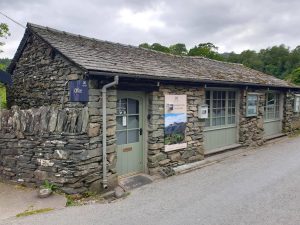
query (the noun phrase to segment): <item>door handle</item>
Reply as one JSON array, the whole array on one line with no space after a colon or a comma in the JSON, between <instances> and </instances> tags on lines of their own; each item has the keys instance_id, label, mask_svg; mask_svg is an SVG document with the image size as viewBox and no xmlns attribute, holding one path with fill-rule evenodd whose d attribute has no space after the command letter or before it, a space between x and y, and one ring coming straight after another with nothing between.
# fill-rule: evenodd
<instances>
[{"instance_id":1,"label":"door handle","mask_svg":"<svg viewBox=\"0 0 300 225\"><path fill-rule=\"evenodd\" d=\"M142 135L143 133L143 129L141 127L139 130L139 135Z\"/></svg>"}]
</instances>

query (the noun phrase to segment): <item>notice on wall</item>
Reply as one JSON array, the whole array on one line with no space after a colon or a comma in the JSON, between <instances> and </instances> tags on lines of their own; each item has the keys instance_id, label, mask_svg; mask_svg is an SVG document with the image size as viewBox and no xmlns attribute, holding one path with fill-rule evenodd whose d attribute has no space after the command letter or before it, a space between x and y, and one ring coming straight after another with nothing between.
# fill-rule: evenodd
<instances>
[{"instance_id":1,"label":"notice on wall","mask_svg":"<svg viewBox=\"0 0 300 225\"><path fill-rule=\"evenodd\" d=\"M73 81L69 81L70 93L70 101L73 102L87 102L89 101L88 88L88 82L85 80L75 80Z\"/></svg>"},{"instance_id":2,"label":"notice on wall","mask_svg":"<svg viewBox=\"0 0 300 225\"><path fill-rule=\"evenodd\" d=\"M170 151L185 148L187 147L187 143L185 141L185 134L187 119L187 95L165 95L165 124L164 133L165 151Z\"/></svg>"}]
</instances>

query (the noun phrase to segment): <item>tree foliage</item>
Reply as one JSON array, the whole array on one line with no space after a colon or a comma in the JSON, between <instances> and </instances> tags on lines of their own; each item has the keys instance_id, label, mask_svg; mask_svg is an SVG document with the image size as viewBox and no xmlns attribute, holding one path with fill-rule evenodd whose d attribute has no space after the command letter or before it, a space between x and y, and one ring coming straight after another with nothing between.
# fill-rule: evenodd
<instances>
[{"instance_id":1,"label":"tree foliage","mask_svg":"<svg viewBox=\"0 0 300 225\"><path fill-rule=\"evenodd\" d=\"M6 69L10 63L11 60L7 58L3 58L1 59L0 57L0 70L6 70Z\"/></svg>"},{"instance_id":2,"label":"tree foliage","mask_svg":"<svg viewBox=\"0 0 300 225\"><path fill-rule=\"evenodd\" d=\"M299 67L295 69L288 75L287 75L285 79L295 84L300 85L300 67Z\"/></svg>"},{"instance_id":3,"label":"tree foliage","mask_svg":"<svg viewBox=\"0 0 300 225\"><path fill-rule=\"evenodd\" d=\"M281 79L287 79L295 83L300 84L300 46L298 46L294 49L291 50L290 48L284 45L274 46L258 51L250 50L245 50L238 54L233 52L227 53L222 53L222 54L218 52L218 47L212 43L208 42L209 43L201 43L188 50L185 44L181 43L174 44L168 47L162 45L158 43L151 44L145 43L141 44L140 47L146 48L171 54L177 55L200 56L221 61L224 61L242 64L250 68L269 74Z\"/></svg>"},{"instance_id":4,"label":"tree foliage","mask_svg":"<svg viewBox=\"0 0 300 225\"><path fill-rule=\"evenodd\" d=\"M8 25L4 23L0 23L0 38L5 38L9 36L10 35ZM4 42L0 42L0 47L4 45ZM1 48L0 50L0 54L2 52Z\"/></svg>"},{"instance_id":5,"label":"tree foliage","mask_svg":"<svg viewBox=\"0 0 300 225\"><path fill-rule=\"evenodd\" d=\"M170 53L176 55L187 55L188 52L185 44L181 43L176 43L178 44L170 45L169 47Z\"/></svg>"},{"instance_id":6,"label":"tree foliage","mask_svg":"<svg viewBox=\"0 0 300 225\"><path fill-rule=\"evenodd\" d=\"M218 47L213 44L209 42L207 43L201 43L194 47L189 50L188 55L191 56L202 56L207 58L214 59L222 61L223 59L223 58L218 52Z\"/></svg>"}]
</instances>

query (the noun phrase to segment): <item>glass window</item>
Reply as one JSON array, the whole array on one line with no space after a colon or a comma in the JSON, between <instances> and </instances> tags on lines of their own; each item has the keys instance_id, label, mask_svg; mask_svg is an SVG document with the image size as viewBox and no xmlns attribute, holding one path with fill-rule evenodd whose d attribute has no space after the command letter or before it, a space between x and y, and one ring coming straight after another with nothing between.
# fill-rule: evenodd
<instances>
[{"instance_id":1,"label":"glass window","mask_svg":"<svg viewBox=\"0 0 300 225\"><path fill-rule=\"evenodd\" d=\"M118 131L116 132L117 138L117 145L127 144L127 132L125 131Z\"/></svg>"},{"instance_id":2,"label":"glass window","mask_svg":"<svg viewBox=\"0 0 300 225\"><path fill-rule=\"evenodd\" d=\"M267 93L266 95L265 108L264 106L265 111L264 118L266 120L272 120L279 119L280 117L280 95L279 93L275 93L269 92L271 93Z\"/></svg>"},{"instance_id":3,"label":"glass window","mask_svg":"<svg viewBox=\"0 0 300 225\"><path fill-rule=\"evenodd\" d=\"M137 115L133 115L135 116L128 116L128 129L137 128L139 128L139 116Z\"/></svg>"},{"instance_id":4,"label":"glass window","mask_svg":"<svg viewBox=\"0 0 300 225\"><path fill-rule=\"evenodd\" d=\"M139 141L139 130L137 129L133 130L129 130L128 133L128 143L134 143Z\"/></svg>"},{"instance_id":5,"label":"glass window","mask_svg":"<svg viewBox=\"0 0 300 225\"><path fill-rule=\"evenodd\" d=\"M138 114L139 112L139 105L137 100L132 99L128 99L128 114Z\"/></svg>"},{"instance_id":6,"label":"glass window","mask_svg":"<svg viewBox=\"0 0 300 225\"><path fill-rule=\"evenodd\" d=\"M235 124L235 120L236 108L235 109L236 101L236 95L235 91L216 91L208 90L205 94L206 99L206 103L208 106L208 117L205 121L205 126L207 127L220 126L224 126L232 124Z\"/></svg>"},{"instance_id":7,"label":"glass window","mask_svg":"<svg viewBox=\"0 0 300 225\"><path fill-rule=\"evenodd\" d=\"M118 115L122 115L127 114L127 99L119 99L117 102L117 113Z\"/></svg>"},{"instance_id":8,"label":"glass window","mask_svg":"<svg viewBox=\"0 0 300 225\"><path fill-rule=\"evenodd\" d=\"M295 97L294 102L295 100L294 107L294 112L300 112L300 95L295 95Z\"/></svg>"},{"instance_id":9,"label":"glass window","mask_svg":"<svg viewBox=\"0 0 300 225\"><path fill-rule=\"evenodd\" d=\"M246 112L246 116L250 117L251 116L257 116L258 99L258 95L254 94L248 94L247 97L247 103Z\"/></svg>"},{"instance_id":10,"label":"glass window","mask_svg":"<svg viewBox=\"0 0 300 225\"><path fill-rule=\"evenodd\" d=\"M132 143L139 142L139 130L140 126L139 121L139 102L136 100L128 98L124 98L122 99L118 99L117 104L117 115L116 119L117 125L117 130L116 134L117 138L117 144L120 145Z\"/></svg>"}]
</instances>

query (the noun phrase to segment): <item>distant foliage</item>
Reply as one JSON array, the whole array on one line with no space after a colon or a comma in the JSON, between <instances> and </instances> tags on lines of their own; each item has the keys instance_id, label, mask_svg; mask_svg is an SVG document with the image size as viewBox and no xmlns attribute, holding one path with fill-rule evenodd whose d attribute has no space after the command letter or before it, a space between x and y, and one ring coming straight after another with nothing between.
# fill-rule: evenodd
<instances>
[{"instance_id":1,"label":"distant foliage","mask_svg":"<svg viewBox=\"0 0 300 225\"><path fill-rule=\"evenodd\" d=\"M0 23L0 38L6 38L10 35L8 25L4 23ZM4 45L4 42L0 42L0 47ZM1 48L0 50L0 54L2 52Z\"/></svg>"},{"instance_id":2,"label":"distant foliage","mask_svg":"<svg viewBox=\"0 0 300 225\"><path fill-rule=\"evenodd\" d=\"M300 85L300 67L297 68L290 73L290 74L286 76L286 80L287 80L295 84Z\"/></svg>"},{"instance_id":3,"label":"distant foliage","mask_svg":"<svg viewBox=\"0 0 300 225\"><path fill-rule=\"evenodd\" d=\"M0 57L0 70L6 70L6 69L10 63L11 60L7 58L3 58L1 59Z\"/></svg>"},{"instance_id":4,"label":"distant foliage","mask_svg":"<svg viewBox=\"0 0 300 225\"><path fill-rule=\"evenodd\" d=\"M189 56L202 56L208 58L217 60L222 61L223 59L223 58L218 52L218 47L211 43L201 43L196 46L190 49L188 53Z\"/></svg>"},{"instance_id":5,"label":"distant foliage","mask_svg":"<svg viewBox=\"0 0 300 225\"><path fill-rule=\"evenodd\" d=\"M208 42L209 43L201 43L188 50L185 44L181 43L174 44L169 46L169 47L158 44L160 43L155 43L151 45L146 43L141 44L140 47L146 48L158 51L176 55L201 56L215 60L224 61L243 64L248 67L274 76L281 79L285 79L300 85L300 77L299 73L300 69L300 45L293 49L292 50L288 47L284 45L275 46L264 49L262 49L258 52L253 50L246 50L238 54L233 52L227 53L218 53L218 47L212 43Z\"/></svg>"}]
</instances>

